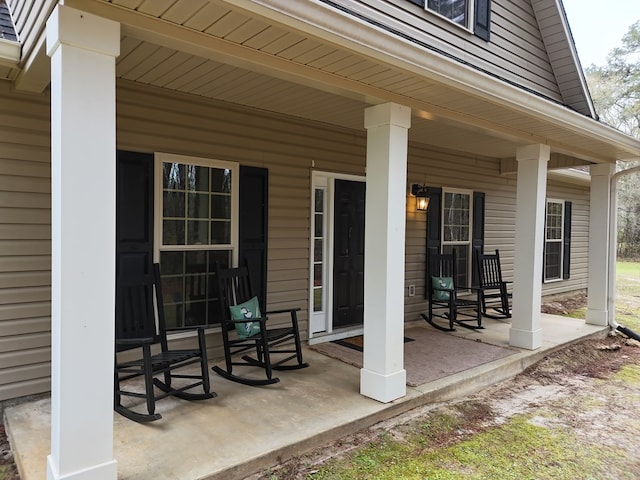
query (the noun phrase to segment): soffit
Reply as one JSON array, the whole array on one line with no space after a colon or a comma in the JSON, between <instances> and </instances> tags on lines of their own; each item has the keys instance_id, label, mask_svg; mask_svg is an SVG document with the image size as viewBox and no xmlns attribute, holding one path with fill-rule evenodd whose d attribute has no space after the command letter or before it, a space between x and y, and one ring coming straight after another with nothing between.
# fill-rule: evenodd
<instances>
[{"instance_id":1,"label":"soffit","mask_svg":"<svg viewBox=\"0 0 640 480\"><path fill-rule=\"evenodd\" d=\"M391 101L410 106L414 114L409 135L412 141L494 157L512 157L517 146L526 143L549 143L555 151L594 161L609 161L630 156L628 152L607 143L511 108L504 103L477 96L453 86L441 78L432 78L426 68L404 68L409 62L383 58L378 49L367 54L366 47L349 48L345 38L300 30L222 1L194 0L66 0L67 5L114 19L122 24L121 54L117 61L117 76L124 79L223 101L235 103L362 131L364 108L377 103ZM436 55L428 52L417 52L425 57Z\"/></svg>"}]
</instances>

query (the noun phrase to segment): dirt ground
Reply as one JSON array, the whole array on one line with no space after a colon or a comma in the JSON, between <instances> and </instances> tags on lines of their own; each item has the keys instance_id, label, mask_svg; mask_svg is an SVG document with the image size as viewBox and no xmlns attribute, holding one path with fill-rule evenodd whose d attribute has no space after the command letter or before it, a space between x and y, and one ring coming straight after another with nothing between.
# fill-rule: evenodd
<instances>
[{"instance_id":1,"label":"dirt ground","mask_svg":"<svg viewBox=\"0 0 640 480\"><path fill-rule=\"evenodd\" d=\"M467 404L464 424L450 431L446 430L430 438L430 448L444 448L463 441L504 423L515 416L525 415L537 425L568 429L580 445L591 445L597 448L610 447L619 453L619 457L607 459L606 475L580 478L640 479L640 422L636 414L640 409L640 343L621 336L611 336L604 339L582 341L550 355L512 379L457 402L425 406L374 426L367 430L335 442L302 457L297 458L269 471L254 475L247 480L290 480L313 479L323 464L330 460L342 459L348 464L350 455L361 447L377 441L385 435L400 441L409 432L426 423L429 416L459 414L462 401ZM618 374L624 366L631 366L632 378L620 379ZM377 477L355 475L347 478L373 478ZM473 413L468 409L473 404Z\"/></svg>"}]
</instances>

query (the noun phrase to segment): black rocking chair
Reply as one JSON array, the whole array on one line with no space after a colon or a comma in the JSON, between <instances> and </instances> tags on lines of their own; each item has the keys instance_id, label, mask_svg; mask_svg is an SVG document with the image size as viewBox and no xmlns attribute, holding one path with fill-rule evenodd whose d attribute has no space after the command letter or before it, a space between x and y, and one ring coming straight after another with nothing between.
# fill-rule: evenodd
<instances>
[{"instance_id":1,"label":"black rocking chair","mask_svg":"<svg viewBox=\"0 0 640 480\"><path fill-rule=\"evenodd\" d=\"M459 325L467 328L478 329L483 329L480 308L480 292L478 288L456 287L457 275L455 251L450 254L427 253L427 262L426 289L428 304L428 314L420 314L428 323L438 330L447 331L455 331L454 325ZM448 320L448 328L442 326L435 322L436 317ZM465 322L475 322L477 325L471 325Z\"/></svg>"},{"instance_id":2,"label":"black rocking chair","mask_svg":"<svg viewBox=\"0 0 640 480\"><path fill-rule=\"evenodd\" d=\"M120 281L117 290L116 315L116 346L114 407L115 411L132 420L139 422L149 422L162 418L160 414L155 412L155 401L171 395L186 400L201 400L216 397L215 393L210 391L210 383L207 362L204 327L166 328L165 323L159 264L153 264L153 272L134 278L129 277ZM190 349L169 349L167 334L197 330L197 346ZM139 413L122 404L122 396L146 399L146 413ZM131 390L132 385L123 385L123 382L136 377L144 377L144 392ZM174 371L193 364L199 364L198 373L174 373ZM194 387L202 387L202 393L187 392ZM135 358L131 360L118 359L119 357ZM162 375L163 379L156 377Z\"/></svg>"},{"instance_id":3,"label":"black rocking chair","mask_svg":"<svg viewBox=\"0 0 640 480\"><path fill-rule=\"evenodd\" d=\"M298 308L269 311L262 311L252 288L248 265L234 268L226 268L216 264L216 273L221 310L221 323L226 369L219 366L212 367L213 371L230 380L252 386L273 384L279 382L279 378L273 376L273 370L291 370L309 367L303 360L297 317ZM258 367L263 370L266 378L252 378L235 374L233 370L234 366L245 366ZM268 317L279 314L288 316L285 327L267 328ZM256 357L249 356L251 351Z\"/></svg>"},{"instance_id":4,"label":"black rocking chair","mask_svg":"<svg viewBox=\"0 0 640 480\"><path fill-rule=\"evenodd\" d=\"M479 284L482 314L490 318L497 319L506 319L511 318L511 300L512 296L509 290L508 286L511 282L503 281L502 276L499 252L496 248L495 254L486 254L476 251L476 259L479 276ZM487 313L488 308L498 313L495 314Z\"/></svg>"}]
</instances>

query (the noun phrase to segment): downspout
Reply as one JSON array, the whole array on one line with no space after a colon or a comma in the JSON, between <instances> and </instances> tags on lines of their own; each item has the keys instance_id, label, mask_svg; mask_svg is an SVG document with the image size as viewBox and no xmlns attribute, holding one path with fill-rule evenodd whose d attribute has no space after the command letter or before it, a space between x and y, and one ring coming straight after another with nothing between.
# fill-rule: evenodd
<instances>
[{"instance_id":1,"label":"downspout","mask_svg":"<svg viewBox=\"0 0 640 480\"><path fill-rule=\"evenodd\" d=\"M608 275L609 279L608 284L608 323L611 328L620 332L630 338L640 341L640 335L625 327L617 323L615 319L616 274L617 248L617 182L620 177L633 173L640 172L640 166L636 166L628 169L617 172L611 176L610 195L610 225L609 234L610 238L609 243L609 270Z\"/></svg>"}]
</instances>

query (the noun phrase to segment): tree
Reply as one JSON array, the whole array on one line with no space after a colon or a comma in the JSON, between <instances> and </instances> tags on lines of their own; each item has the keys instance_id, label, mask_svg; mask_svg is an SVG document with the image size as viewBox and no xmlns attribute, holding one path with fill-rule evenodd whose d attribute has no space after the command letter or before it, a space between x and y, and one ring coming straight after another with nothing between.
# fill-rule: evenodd
<instances>
[{"instance_id":1,"label":"tree","mask_svg":"<svg viewBox=\"0 0 640 480\"><path fill-rule=\"evenodd\" d=\"M632 25L622 39L622 46L614 49L608 54L606 66L591 66L586 70L587 82L600 120L629 135L640 138L640 20ZM618 185L618 255L623 258L640 258L640 174L631 174L620 178ZM622 161L618 163L618 170L624 170L639 163Z\"/></svg>"},{"instance_id":2,"label":"tree","mask_svg":"<svg viewBox=\"0 0 640 480\"><path fill-rule=\"evenodd\" d=\"M622 37L622 46L611 51L607 58L607 65L603 66L592 65L586 70L587 80L598 115L602 121L632 136L640 139L640 20L629 27L628 32Z\"/></svg>"}]
</instances>

